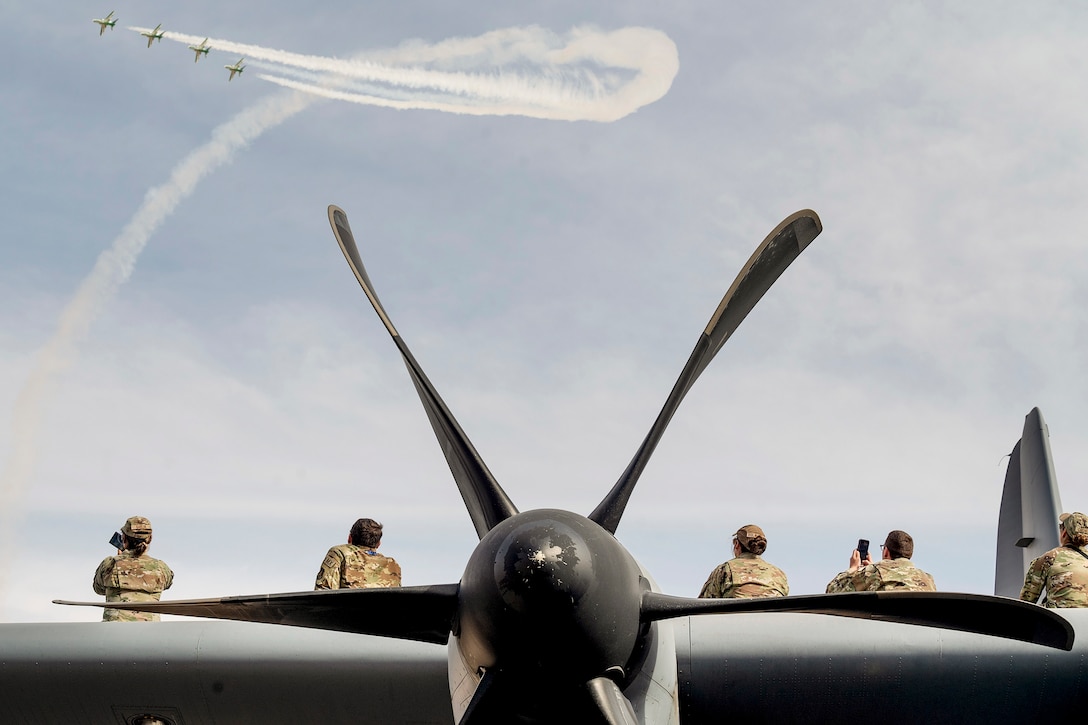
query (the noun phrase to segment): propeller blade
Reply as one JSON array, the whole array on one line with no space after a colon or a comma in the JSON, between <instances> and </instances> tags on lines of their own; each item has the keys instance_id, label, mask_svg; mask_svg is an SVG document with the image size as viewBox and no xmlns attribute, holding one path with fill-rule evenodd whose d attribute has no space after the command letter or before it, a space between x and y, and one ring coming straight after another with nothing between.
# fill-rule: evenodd
<instances>
[{"instance_id":1,"label":"propeller blade","mask_svg":"<svg viewBox=\"0 0 1088 725\"><path fill-rule=\"evenodd\" d=\"M331 590L218 598L152 602L78 602L54 600L56 604L97 607L199 617L286 625L389 637L442 644L447 642L457 605L459 584L415 587Z\"/></svg>"},{"instance_id":2,"label":"propeller blade","mask_svg":"<svg viewBox=\"0 0 1088 725\"><path fill-rule=\"evenodd\" d=\"M465 504L477 534L481 538L497 524L518 513L517 508L499 485L466 435L419 365L392 323L380 302L366 273L344 211L331 204L327 210L331 226L342 251L364 292L401 353Z\"/></svg>"},{"instance_id":3,"label":"propeller blade","mask_svg":"<svg viewBox=\"0 0 1088 725\"><path fill-rule=\"evenodd\" d=\"M765 238L739 273L712 316L649 432L618 481L589 517L611 533L615 533L631 493L671 419L691 386L759 300L790 264L823 229L817 213L803 209L787 217Z\"/></svg>"},{"instance_id":4,"label":"propeller blade","mask_svg":"<svg viewBox=\"0 0 1088 725\"><path fill-rule=\"evenodd\" d=\"M581 694L565 702L560 692L554 692L550 698L545 695L544 716L537 710L531 721L547 721L584 723L588 725L639 725L634 708L612 678L603 676L589 680ZM530 701L540 700L540 689L533 687L531 692L524 690L524 683L515 683L500 670L490 669L485 671L458 725L504 725L521 719L510 714Z\"/></svg>"},{"instance_id":5,"label":"propeller blade","mask_svg":"<svg viewBox=\"0 0 1088 725\"><path fill-rule=\"evenodd\" d=\"M632 704L624 695L617 684L612 679L605 677L598 677L589 681L586 686L591 699L597 708L597 717L587 717L583 722L603 725L638 725L638 721Z\"/></svg>"},{"instance_id":6,"label":"propeller blade","mask_svg":"<svg viewBox=\"0 0 1088 725\"><path fill-rule=\"evenodd\" d=\"M701 614L792 612L819 614L912 624L1007 638L1069 651L1073 648L1074 630L1068 621L1051 610L1017 600L976 594L908 591L882 591L749 599L693 599L648 592L643 594L640 616L644 622Z\"/></svg>"},{"instance_id":7,"label":"propeller blade","mask_svg":"<svg viewBox=\"0 0 1088 725\"><path fill-rule=\"evenodd\" d=\"M485 671L458 725L503 725L508 722L510 714L507 699L503 692L501 681L502 677L499 670L491 669Z\"/></svg>"}]
</instances>

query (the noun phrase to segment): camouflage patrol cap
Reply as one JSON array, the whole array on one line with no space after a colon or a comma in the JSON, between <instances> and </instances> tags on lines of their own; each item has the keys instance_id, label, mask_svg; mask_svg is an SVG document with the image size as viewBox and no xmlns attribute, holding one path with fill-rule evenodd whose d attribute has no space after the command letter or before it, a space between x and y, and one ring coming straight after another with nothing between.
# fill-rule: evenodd
<instances>
[{"instance_id":1,"label":"camouflage patrol cap","mask_svg":"<svg viewBox=\"0 0 1088 725\"><path fill-rule=\"evenodd\" d=\"M139 516L135 516L127 519L121 530L126 537L138 539L144 539L149 538L152 534L152 528L150 522L147 518Z\"/></svg>"},{"instance_id":2,"label":"camouflage patrol cap","mask_svg":"<svg viewBox=\"0 0 1088 725\"><path fill-rule=\"evenodd\" d=\"M1088 539L1088 516L1079 512L1063 513L1059 518L1059 523L1071 539L1075 542Z\"/></svg>"},{"instance_id":3,"label":"camouflage patrol cap","mask_svg":"<svg viewBox=\"0 0 1088 725\"><path fill-rule=\"evenodd\" d=\"M748 545L756 540L761 539L766 543L766 537L762 529L758 525L750 524L742 527L736 532L735 536L743 548L748 549Z\"/></svg>"}]
</instances>

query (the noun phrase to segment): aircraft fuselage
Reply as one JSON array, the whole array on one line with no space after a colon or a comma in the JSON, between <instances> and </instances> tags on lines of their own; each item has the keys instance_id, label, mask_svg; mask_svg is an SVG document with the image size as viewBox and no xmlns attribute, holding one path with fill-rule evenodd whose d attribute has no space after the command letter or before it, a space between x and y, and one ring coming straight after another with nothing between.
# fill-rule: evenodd
<instances>
[{"instance_id":1,"label":"aircraft fuselage","mask_svg":"<svg viewBox=\"0 0 1088 725\"><path fill-rule=\"evenodd\" d=\"M441 645L261 624L206 621L168 621L157 623L0 624L0 709L9 723L76 722L115 722L119 713L155 707L186 725L307 722L320 715L322 722L386 725L400 723L453 725L447 676L447 649ZM846 719L878 717L882 723L952 722L963 723L1058 721L1088 704L1088 610L1063 610L1079 635L1072 651L1066 652L1005 639L908 625L801 614L753 614L686 617L654 625L675 634L681 722L685 725L720 723L727 714L747 723L838 723Z\"/></svg>"}]
</instances>

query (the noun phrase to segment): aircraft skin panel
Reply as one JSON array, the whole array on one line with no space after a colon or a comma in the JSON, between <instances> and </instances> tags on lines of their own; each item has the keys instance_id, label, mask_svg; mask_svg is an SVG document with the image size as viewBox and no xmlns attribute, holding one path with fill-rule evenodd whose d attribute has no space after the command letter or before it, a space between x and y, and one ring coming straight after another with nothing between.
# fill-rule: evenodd
<instances>
[{"instance_id":1,"label":"aircraft skin panel","mask_svg":"<svg viewBox=\"0 0 1088 725\"><path fill-rule=\"evenodd\" d=\"M878 722L889 725L934 722L976 723L1061 721L1088 708L1088 610L1060 610L1077 631L1077 639L1070 653L1006 639L885 622L859 621L802 614L763 615L745 614L681 618L675 621L680 687L681 724L696 725L741 721L747 724L802 722L809 723Z\"/></svg>"},{"instance_id":2,"label":"aircraft skin panel","mask_svg":"<svg viewBox=\"0 0 1088 725\"><path fill-rule=\"evenodd\" d=\"M446 649L442 645L262 624L223 622L172 621L153 623L0 624L0 719L5 723L118 723L147 711L172 717L176 725L338 723L448 725L454 724L446 679Z\"/></svg>"}]
</instances>

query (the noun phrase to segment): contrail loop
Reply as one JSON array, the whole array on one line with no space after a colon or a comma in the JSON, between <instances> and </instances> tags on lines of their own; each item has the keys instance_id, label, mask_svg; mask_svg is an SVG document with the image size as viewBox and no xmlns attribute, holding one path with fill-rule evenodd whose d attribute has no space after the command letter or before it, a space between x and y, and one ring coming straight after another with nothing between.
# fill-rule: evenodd
<instances>
[{"instance_id":1,"label":"contrail loop","mask_svg":"<svg viewBox=\"0 0 1088 725\"><path fill-rule=\"evenodd\" d=\"M129 277L150 236L206 176L263 133L301 111L318 96L391 108L416 108L477 115L521 115L545 119L613 121L663 97L679 69L676 45L662 32L642 27L608 32L575 28L562 39L538 27L498 29L475 38L456 38L431 45L415 42L348 60L304 55L209 38L209 47L273 64L274 69L289 75L317 74L306 82L266 73L257 77L296 91L274 96L249 107L215 129L210 140L179 162L165 183L149 190L134 216L99 258L61 315L56 332L44 346L13 407L11 448L0 477L0 606L4 605L14 539L17 504L30 483L37 456L44 408L60 374L73 363L76 349L105 305ZM201 41L201 37L166 31L165 39L191 44ZM378 93L360 92L360 84L382 86Z\"/></svg>"},{"instance_id":2,"label":"contrail loop","mask_svg":"<svg viewBox=\"0 0 1088 725\"><path fill-rule=\"evenodd\" d=\"M665 96L680 66L674 42L662 32L647 28L628 28L607 32L577 27L562 38L541 28L511 28L488 33L475 38L449 40L435 45L407 44L398 49L368 53L352 60L296 53L209 37L208 44L215 50L232 52L270 71L259 78L311 94L382 107L426 109L477 115L519 115L552 120L588 120L606 122L617 120ZM202 36L164 31L164 39L189 45L202 41ZM360 93L344 86L361 81L387 86L389 91ZM288 69L319 74L309 83L283 78ZM147 28L129 27L135 32L147 32Z\"/></svg>"}]
</instances>

